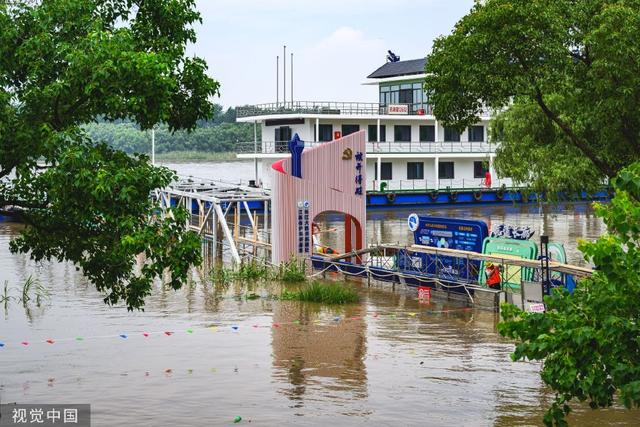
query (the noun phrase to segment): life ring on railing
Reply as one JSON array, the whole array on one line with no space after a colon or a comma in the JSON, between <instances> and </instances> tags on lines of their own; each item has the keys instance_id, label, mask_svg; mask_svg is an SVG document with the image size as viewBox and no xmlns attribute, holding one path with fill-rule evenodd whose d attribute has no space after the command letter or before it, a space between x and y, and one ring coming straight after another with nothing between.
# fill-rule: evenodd
<instances>
[{"instance_id":1,"label":"life ring on railing","mask_svg":"<svg viewBox=\"0 0 640 427\"><path fill-rule=\"evenodd\" d=\"M473 192L473 197L475 201L481 201L482 199L482 191L478 190L477 190Z\"/></svg>"},{"instance_id":2,"label":"life ring on railing","mask_svg":"<svg viewBox=\"0 0 640 427\"><path fill-rule=\"evenodd\" d=\"M450 191L449 194L449 200L453 202L457 201L458 195L459 194L455 191Z\"/></svg>"},{"instance_id":3,"label":"life ring on railing","mask_svg":"<svg viewBox=\"0 0 640 427\"><path fill-rule=\"evenodd\" d=\"M429 195L432 201L436 201L438 199L439 195L439 191L435 190L434 190L430 192Z\"/></svg>"},{"instance_id":4,"label":"life ring on railing","mask_svg":"<svg viewBox=\"0 0 640 427\"><path fill-rule=\"evenodd\" d=\"M390 203L394 203L396 198L396 194L394 193L387 193L386 196L387 201Z\"/></svg>"}]
</instances>

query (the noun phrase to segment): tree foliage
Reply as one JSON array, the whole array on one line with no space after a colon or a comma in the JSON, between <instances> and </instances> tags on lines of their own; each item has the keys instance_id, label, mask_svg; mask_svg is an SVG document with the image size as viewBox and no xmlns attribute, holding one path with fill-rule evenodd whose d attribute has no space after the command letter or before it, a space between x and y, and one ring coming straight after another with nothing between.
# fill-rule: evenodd
<instances>
[{"instance_id":1,"label":"tree foliage","mask_svg":"<svg viewBox=\"0 0 640 427\"><path fill-rule=\"evenodd\" d=\"M187 44L195 41L194 23L200 20L194 0L13 0L0 3L0 176L5 178L0 187L0 208L17 205L27 226L21 237L12 243L12 249L30 253L35 260L55 258L74 262L97 287L106 293L105 302L114 303L124 299L129 309L141 307L155 277L167 270L171 273L171 285L177 289L186 278L188 265L200 262L198 237L185 231L184 213L176 210L166 217L158 217L149 196L153 189L168 185L174 176L169 170L149 166L146 156L130 156L89 140L82 126L99 117L109 120L132 120L143 130L164 122L170 130L193 129L199 120L209 119L213 112L212 96L218 93L218 83L206 75L206 64L200 58L184 56ZM147 262L138 273L134 267L134 256L145 253Z\"/></svg>"},{"instance_id":2,"label":"tree foliage","mask_svg":"<svg viewBox=\"0 0 640 427\"><path fill-rule=\"evenodd\" d=\"M474 123L482 110L487 107L501 112L494 124L491 135L500 145L495 165L499 174L513 177L517 182L551 190L573 190L599 184L604 178L612 178L623 168L640 159L640 55L640 0L487 0L477 2L470 12L457 23L452 33L436 40L426 66L426 89L432 92L435 115L446 124L462 128Z\"/></svg>"},{"instance_id":3,"label":"tree foliage","mask_svg":"<svg viewBox=\"0 0 640 427\"><path fill-rule=\"evenodd\" d=\"M570 412L569 404L573 399L588 401L592 408L612 406L616 393L627 408L640 407L640 304L640 197L640 163L635 163L612 181L617 193L610 204L596 206L596 212L606 222L609 232L594 242L581 242L580 247L586 259L598 266L593 276L580 282L572 296L558 289L545 299L546 313L525 313L513 306L505 306L501 316L506 322L499 324L499 332L518 341L513 359L544 360L541 377L557 393L555 401L545 417L545 424L565 425L564 416Z\"/></svg>"}]
</instances>

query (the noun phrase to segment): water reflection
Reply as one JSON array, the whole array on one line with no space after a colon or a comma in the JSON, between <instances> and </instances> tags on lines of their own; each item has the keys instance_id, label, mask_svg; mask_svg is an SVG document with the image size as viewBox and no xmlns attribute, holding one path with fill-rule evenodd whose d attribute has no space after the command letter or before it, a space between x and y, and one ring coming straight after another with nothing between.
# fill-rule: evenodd
<instances>
[{"instance_id":1,"label":"water reflection","mask_svg":"<svg viewBox=\"0 0 640 427\"><path fill-rule=\"evenodd\" d=\"M366 356L366 323L360 306L349 306L338 314L330 312L318 304L308 303L285 302L274 307L273 320L277 326L273 328L272 339L274 374L275 379L288 382L290 386L280 391L295 403L294 407L302 407L307 396L308 387L314 388L311 397L319 391L333 401L360 399L366 398L367 380L364 361Z\"/></svg>"}]
</instances>

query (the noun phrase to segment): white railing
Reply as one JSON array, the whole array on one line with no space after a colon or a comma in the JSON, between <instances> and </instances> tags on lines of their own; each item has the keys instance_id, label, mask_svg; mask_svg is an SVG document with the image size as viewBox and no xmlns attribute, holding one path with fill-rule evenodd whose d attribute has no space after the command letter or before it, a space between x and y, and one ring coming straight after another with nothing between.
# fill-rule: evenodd
<instances>
[{"instance_id":1,"label":"white railing","mask_svg":"<svg viewBox=\"0 0 640 427\"><path fill-rule=\"evenodd\" d=\"M494 153L498 144L482 141L483 142L457 141L453 142L447 141L429 142L413 141L411 142L368 142L366 145L367 149L367 153L374 154L397 153L422 153L445 154L468 153L489 154ZM238 142L234 148L236 153L249 154L253 153L272 154L289 154L288 141L259 141L257 142ZM309 148L326 143L316 141L305 141L305 147Z\"/></svg>"},{"instance_id":2,"label":"white railing","mask_svg":"<svg viewBox=\"0 0 640 427\"><path fill-rule=\"evenodd\" d=\"M423 179L421 180L368 180L366 187L367 191L381 191L381 186L385 187L383 191L409 191L432 190L438 188L439 190L454 189L466 189L470 190L487 188L484 184L484 179L476 178L465 178L461 179L439 179L436 186L436 180ZM498 179L492 180L491 188L495 189L504 186L508 188L513 186L511 179L507 178L505 179Z\"/></svg>"}]
</instances>

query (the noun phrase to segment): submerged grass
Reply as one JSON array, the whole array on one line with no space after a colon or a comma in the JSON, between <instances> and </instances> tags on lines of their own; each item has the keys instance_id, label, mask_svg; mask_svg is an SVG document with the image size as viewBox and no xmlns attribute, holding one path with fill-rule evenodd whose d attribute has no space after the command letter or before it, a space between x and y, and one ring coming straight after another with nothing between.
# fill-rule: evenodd
<instances>
[{"instance_id":1,"label":"submerged grass","mask_svg":"<svg viewBox=\"0 0 640 427\"><path fill-rule=\"evenodd\" d=\"M278 280L288 283L298 283L306 281L306 268L304 260L298 260L293 258L287 262L281 264L278 271Z\"/></svg>"},{"instance_id":2,"label":"submerged grass","mask_svg":"<svg viewBox=\"0 0 640 427\"><path fill-rule=\"evenodd\" d=\"M283 291L280 300L294 300L320 303L327 304L351 304L359 302L359 296L355 289L349 286L336 283L325 284L317 282L314 282L305 286L296 292Z\"/></svg>"},{"instance_id":3,"label":"submerged grass","mask_svg":"<svg viewBox=\"0 0 640 427\"><path fill-rule=\"evenodd\" d=\"M263 280L266 281L280 281L288 283L298 283L306 281L306 270L304 262L293 259L284 263L278 267L274 267L263 261L254 260L242 264L236 269L223 266L219 266L213 269L211 273L211 277L215 283L224 284L228 284L232 282L247 282Z\"/></svg>"}]
</instances>

